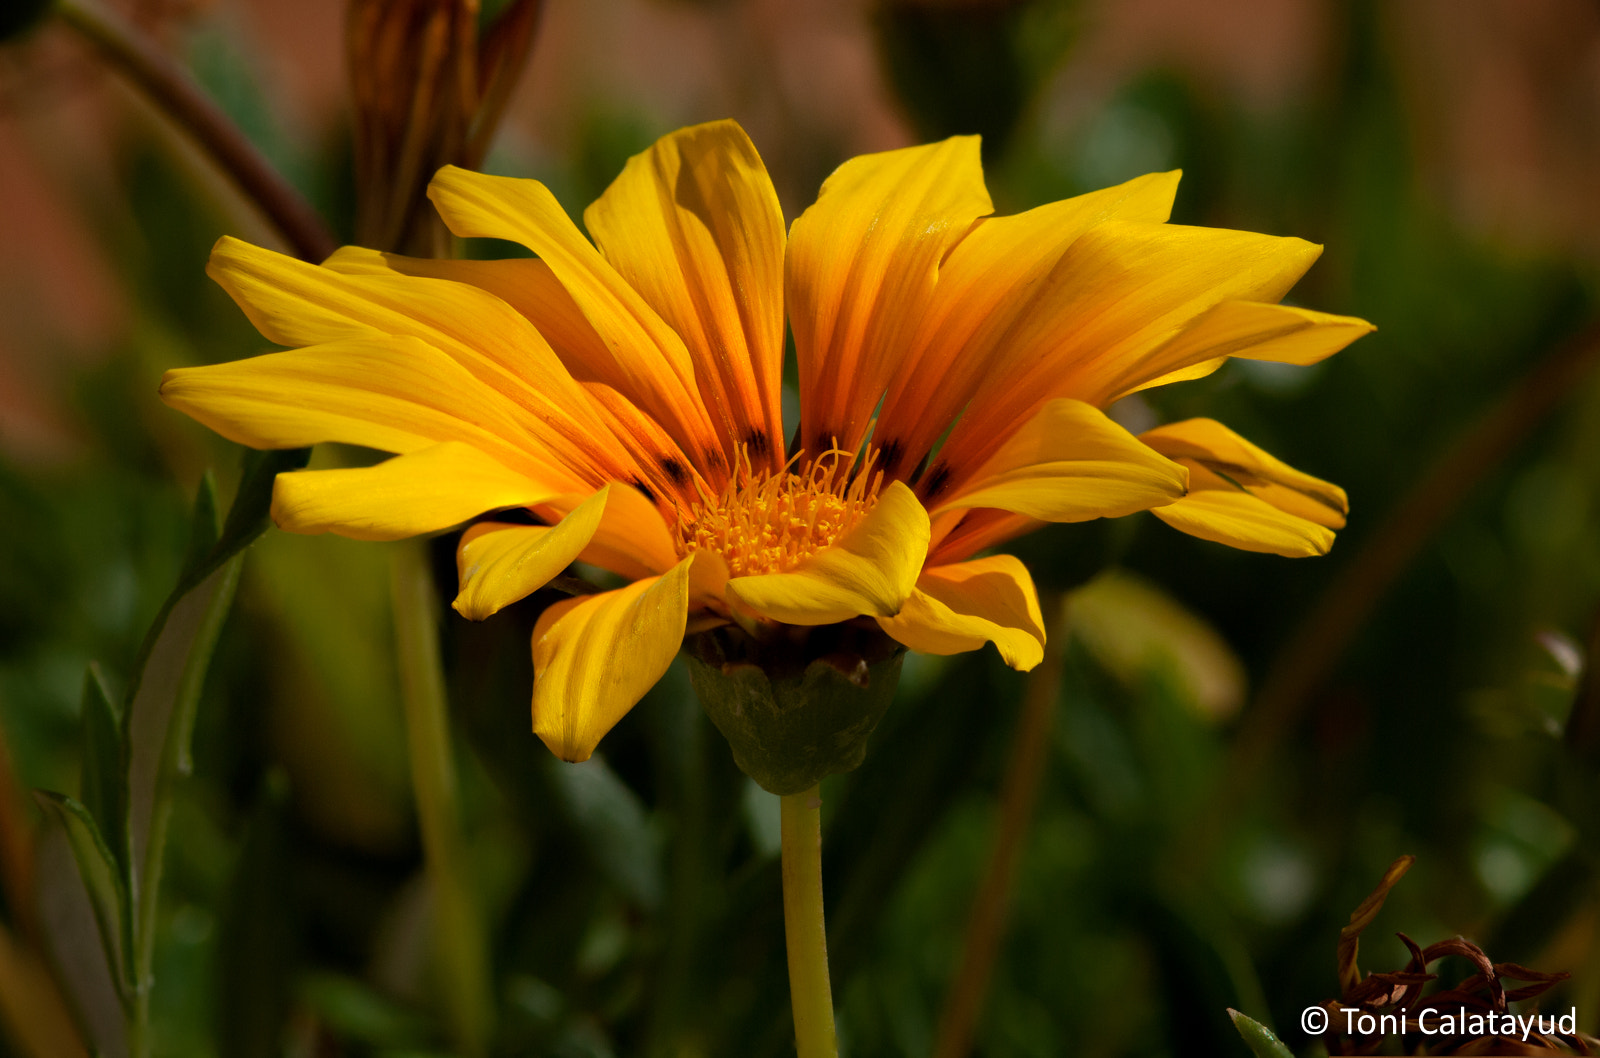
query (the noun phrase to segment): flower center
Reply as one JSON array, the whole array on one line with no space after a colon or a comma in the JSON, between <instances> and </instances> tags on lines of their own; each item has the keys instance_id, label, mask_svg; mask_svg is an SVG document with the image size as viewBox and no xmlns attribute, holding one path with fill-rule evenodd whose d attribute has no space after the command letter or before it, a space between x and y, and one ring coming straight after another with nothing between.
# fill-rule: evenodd
<instances>
[{"instance_id":1,"label":"flower center","mask_svg":"<svg viewBox=\"0 0 1600 1058\"><path fill-rule=\"evenodd\" d=\"M829 547L855 525L876 503L883 474L870 470L877 454L870 451L860 463L861 472L853 473L858 461L853 454L834 449L805 464L798 472L794 468L803 456L798 455L778 473L753 470L744 445L736 453L734 473L719 496L701 493L701 502L680 513L676 528L678 549L682 556L705 549L722 555L733 577L789 571L810 555Z\"/></svg>"}]
</instances>

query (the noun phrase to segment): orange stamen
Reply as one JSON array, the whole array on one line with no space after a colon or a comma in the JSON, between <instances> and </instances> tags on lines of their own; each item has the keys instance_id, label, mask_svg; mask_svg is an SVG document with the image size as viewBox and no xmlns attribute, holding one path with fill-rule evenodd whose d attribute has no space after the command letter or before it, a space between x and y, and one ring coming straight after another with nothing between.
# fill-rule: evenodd
<instances>
[{"instance_id":1,"label":"orange stamen","mask_svg":"<svg viewBox=\"0 0 1600 1058\"><path fill-rule=\"evenodd\" d=\"M685 510L680 509L676 529L678 549L681 556L705 549L722 555L733 577L789 571L809 556L834 544L875 505L884 474L871 469L878 453L870 448L863 458L834 447L795 472L803 453L797 453L778 473L753 468L746 446L738 445L732 476L719 494L712 495L696 482L702 501Z\"/></svg>"}]
</instances>

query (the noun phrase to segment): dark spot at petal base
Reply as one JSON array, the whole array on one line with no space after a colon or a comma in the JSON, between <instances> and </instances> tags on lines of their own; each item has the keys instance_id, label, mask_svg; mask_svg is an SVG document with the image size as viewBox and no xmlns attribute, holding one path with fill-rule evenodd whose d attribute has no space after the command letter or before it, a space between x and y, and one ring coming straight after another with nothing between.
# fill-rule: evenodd
<instances>
[{"instance_id":1,"label":"dark spot at petal base","mask_svg":"<svg viewBox=\"0 0 1600 1058\"><path fill-rule=\"evenodd\" d=\"M677 485L682 486L688 482L689 476L682 462L673 457L663 457L660 462L661 467L665 474Z\"/></svg>"}]
</instances>

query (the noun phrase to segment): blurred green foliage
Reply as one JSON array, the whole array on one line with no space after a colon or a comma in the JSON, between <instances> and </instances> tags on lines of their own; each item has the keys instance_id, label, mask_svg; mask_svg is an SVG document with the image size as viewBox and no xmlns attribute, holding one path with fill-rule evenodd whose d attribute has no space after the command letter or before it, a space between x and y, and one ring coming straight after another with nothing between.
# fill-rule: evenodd
<instances>
[{"instance_id":1,"label":"blurred green foliage","mask_svg":"<svg viewBox=\"0 0 1600 1058\"><path fill-rule=\"evenodd\" d=\"M1600 827L1593 747L1567 739L1569 710L1600 710L1600 692L1585 682L1600 591L1600 392L1590 381L1500 465L1486 466L1467 500L1406 568L1235 802L1218 800L1252 717L1199 710L1182 657L1110 651L1086 633L1070 641L1049 759L977 1045L984 1056L1249 1054L1227 1008L1261 1017L1300 1054L1299 1010L1335 995L1334 944L1345 918L1397 854L1419 856L1362 947L1367 969L1404 964L1395 929L1422 940L1469 932L1497 958L1574 972L1545 1008L1578 1007L1581 1026L1600 1026ZM1384 518L1453 439L1595 313L1594 274L1585 262L1508 250L1462 231L1420 183L1395 67L1370 3L1336 6L1346 47L1334 82L1282 113L1246 111L1171 69L1150 69L1068 136L1044 121L1038 93L1073 50L1075 5L889 3L875 21L890 81L921 137L981 131L996 202L1015 210L1157 169L1184 169L1176 220L1300 235L1328 248L1294 300L1375 320L1381 330L1322 366L1291 371L1244 363L1147 398L1161 421L1207 414L1351 493L1353 517L1330 558L1299 562L1231 551L1171 532L1149 517L1046 530L1017 544L1042 587L1070 591L1109 566L1136 573L1221 634L1257 687L1292 629L1384 530ZM430 912L410 797L382 546L271 534L252 549L200 703L192 774L175 785L170 852L154 947L156 1054L444 1054L447 1049L425 942ZM741 776L677 666L581 768L557 763L528 731L529 632L549 592L478 625L445 613L443 634L472 874L491 922L498 1055L782 1055L791 1047L772 800ZM51 469L0 462L0 728L20 787L68 791L100 813L112 801L93 773L98 683L84 696L84 672L95 661L114 702L133 677L143 634L181 573L198 470L214 465L232 495L237 454L154 400L161 369L252 354L264 345L201 272L208 244L227 227L189 171L155 139L132 143L116 176L133 208L102 232L138 308L127 342L102 366L61 377L93 436L81 459ZM914 657L863 768L825 784L825 884L841 1040L848 1055L929 1054L975 888L993 843L996 803L1024 681L989 651L947 659ZM341 231L350 218L343 144L290 144L229 39L205 35L192 42L196 72ZM656 131L651 119L597 99L573 155L536 170L576 213ZM454 594L453 539L431 545L441 594ZM19 928L32 911L7 903L2 921Z\"/></svg>"}]
</instances>

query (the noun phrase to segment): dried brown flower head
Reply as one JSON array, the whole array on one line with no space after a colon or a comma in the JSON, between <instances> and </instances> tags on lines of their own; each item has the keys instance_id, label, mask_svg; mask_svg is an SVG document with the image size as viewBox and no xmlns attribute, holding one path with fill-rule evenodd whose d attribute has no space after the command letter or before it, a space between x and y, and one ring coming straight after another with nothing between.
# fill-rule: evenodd
<instances>
[{"instance_id":1,"label":"dried brown flower head","mask_svg":"<svg viewBox=\"0 0 1600 1058\"><path fill-rule=\"evenodd\" d=\"M1331 1055L1363 1055L1379 1053L1457 1055L1593 1054L1600 1050L1600 1040L1578 1032L1572 1014L1542 1013L1536 1007L1514 1012L1511 1005L1536 999L1570 975L1566 972L1545 973L1508 962L1494 963L1477 944L1459 937L1421 947L1403 933L1396 934L1412 955L1402 970L1362 974L1357 964L1360 934L1375 920L1389 893L1414 863L1414 857L1402 856L1389 866L1376 888L1351 915L1337 948L1340 997L1322 1004L1329 1014L1323 1041ZM1452 956L1468 960L1477 971L1453 987L1428 993L1428 986L1441 977L1429 969L1438 961Z\"/></svg>"}]
</instances>

